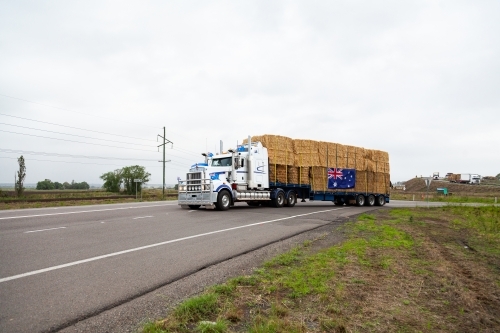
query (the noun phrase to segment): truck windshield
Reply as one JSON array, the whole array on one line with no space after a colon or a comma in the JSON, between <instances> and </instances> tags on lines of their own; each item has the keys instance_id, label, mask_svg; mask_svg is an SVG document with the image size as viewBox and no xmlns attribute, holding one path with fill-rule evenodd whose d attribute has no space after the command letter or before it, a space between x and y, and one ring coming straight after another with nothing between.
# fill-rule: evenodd
<instances>
[{"instance_id":1,"label":"truck windshield","mask_svg":"<svg viewBox=\"0 0 500 333\"><path fill-rule=\"evenodd\" d=\"M232 158L230 157L226 157L224 158L212 159L212 163L211 166L231 166Z\"/></svg>"}]
</instances>

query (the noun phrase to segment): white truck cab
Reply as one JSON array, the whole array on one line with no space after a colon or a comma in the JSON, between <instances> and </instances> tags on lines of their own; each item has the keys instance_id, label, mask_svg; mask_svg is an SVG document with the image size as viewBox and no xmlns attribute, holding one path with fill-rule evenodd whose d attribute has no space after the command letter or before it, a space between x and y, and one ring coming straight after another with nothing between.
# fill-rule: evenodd
<instances>
[{"instance_id":1,"label":"white truck cab","mask_svg":"<svg viewBox=\"0 0 500 333\"><path fill-rule=\"evenodd\" d=\"M219 155L205 154L205 162L194 164L187 173L186 180L180 180L178 186L178 201L179 205L195 209L204 206L209 209L217 208L221 210L226 210L237 201L243 201L270 200L268 154L267 149L259 142L253 142L249 144L244 144Z\"/></svg>"}]
</instances>

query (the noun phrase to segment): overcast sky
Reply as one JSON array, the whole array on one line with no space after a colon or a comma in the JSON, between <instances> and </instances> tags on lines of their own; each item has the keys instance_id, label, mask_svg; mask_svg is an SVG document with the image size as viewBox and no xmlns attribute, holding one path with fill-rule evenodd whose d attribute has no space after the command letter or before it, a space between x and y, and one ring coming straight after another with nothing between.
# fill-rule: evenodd
<instances>
[{"instance_id":1,"label":"overcast sky","mask_svg":"<svg viewBox=\"0 0 500 333\"><path fill-rule=\"evenodd\" d=\"M116 1L0 1L0 183L13 182L19 155L25 155L27 170L26 184L46 179L101 184L99 175L127 165L142 164L152 174L150 184L162 184L162 169L156 139L166 126L166 138L173 142L173 149L167 149L166 183L174 183L177 176L183 177L191 163L202 161L201 151L219 151L219 140L223 140L226 150L249 135L276 134L297 138L328 141L389 151L392 181L408 180L416 175L430 176L434 171L494 175L500 172L500 1Z\"/></svg>"}]
</instances>

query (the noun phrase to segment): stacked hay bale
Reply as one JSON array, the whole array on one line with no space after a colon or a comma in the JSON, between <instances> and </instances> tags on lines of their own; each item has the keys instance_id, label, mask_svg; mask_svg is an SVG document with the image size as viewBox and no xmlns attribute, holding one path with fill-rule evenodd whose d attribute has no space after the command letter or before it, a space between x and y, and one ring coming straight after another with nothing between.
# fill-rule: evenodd
<instances>
[{"instance_id":1,"label":"stacked hay bale","mask_svg":"<svg viewBox=\"0 0 500 333\"><path fill-rule=\"evenodd\" d=\"M346 145L335 143L310 140L292 139L288 137L273 135L252 136L252 142L260 141L264 147L268 148L270 177L271 182L298 184L310 184L313 191L336 191L328 188L328 179L327 172L328 168L351 169L356 169L356 179L355 188L340 190L345 191L389 193L390 176L389 157L387 152ZM248 142L244 139L243 143Z\"/></svg>"}]
</instances>

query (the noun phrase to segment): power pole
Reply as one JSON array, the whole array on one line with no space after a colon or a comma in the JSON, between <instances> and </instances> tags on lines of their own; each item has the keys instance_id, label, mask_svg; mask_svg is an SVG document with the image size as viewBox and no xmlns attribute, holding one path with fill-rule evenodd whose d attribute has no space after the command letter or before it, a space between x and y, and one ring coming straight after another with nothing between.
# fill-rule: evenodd
<instances>
[{"instance_id":1,"label":"power pole","mask_svg":"<svg viewBox=\"0 0 500 333\"><path fill-rule=\"evenodd\" d=\"M169 141L171 140L166 139L165 128L164 126L163 129L163 136L159 135L157 135L157 139L159 137L163 139L163 143L159 145L158 144L158 149L161 146L163 146L163 160L159 162L163 162L163 174L162 193L162 199L165 199L165 163L167 162L165 159L165 148L166 144L171 143L173 148L173 142Z\"/></svg>"}]
</instances>

